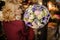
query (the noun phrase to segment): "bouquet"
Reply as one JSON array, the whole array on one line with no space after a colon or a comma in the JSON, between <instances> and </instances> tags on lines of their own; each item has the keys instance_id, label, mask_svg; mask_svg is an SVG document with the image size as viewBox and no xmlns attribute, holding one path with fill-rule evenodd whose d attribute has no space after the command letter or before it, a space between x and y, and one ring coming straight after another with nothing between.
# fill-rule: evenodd
<instances>
[{"instance_id":1,"label":"bouquet","mask_svg":"<svg viewBox=\"0 0 60 40\"><path fill-rule=\"evenodd\" d=\"M24 14L24 20L26 25L32 28L41 28L45 26L48 22L50 17L50 14L48 10L45 6L41 5L30 5L26 10Z\"/></svg>"}]
</instances>

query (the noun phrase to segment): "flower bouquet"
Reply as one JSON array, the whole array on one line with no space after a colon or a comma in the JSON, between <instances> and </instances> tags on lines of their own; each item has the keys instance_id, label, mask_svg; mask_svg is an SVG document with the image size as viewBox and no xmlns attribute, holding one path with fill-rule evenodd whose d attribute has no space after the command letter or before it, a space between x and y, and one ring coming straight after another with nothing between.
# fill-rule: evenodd
<instances>
[{"instance_id":1,"label":"flower bouquet","mask_svg":"<svg viewBox=\"0 0 60 40\"><path fill-rule=\"evenodd\" d=\"M26 25L32 28L40 28L44 27L47 23L50 17L50 14L46 7L42 5L30 5L26 10L24 16L24 20Z\"/></svg>"}]
</instances>

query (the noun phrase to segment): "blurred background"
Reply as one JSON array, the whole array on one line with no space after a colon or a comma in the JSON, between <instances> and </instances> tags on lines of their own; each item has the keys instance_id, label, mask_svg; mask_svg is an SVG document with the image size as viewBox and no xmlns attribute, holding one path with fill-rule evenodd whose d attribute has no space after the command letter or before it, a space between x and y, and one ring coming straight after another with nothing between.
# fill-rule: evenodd
<instances>
[{"instance_id":1,"label":"blurred background","mask_svg":"<svg viewBox=\"0 0 60 40\"><path fill-rule=\"evenodd\" d=\"M60 0L38 0L38 3L41 5L45 5L48 9L51 15L51 17L47 25L48 28L47 33L47 37L46 35L47 39L48 40L60 40ZM22 0L22 1L21 5L22 4L24 8L23 10L26 10L24 9L28 8L29 5L34 4L36 0L33 0L33 2L30 0ZM7 39L4 32L3 27L0 21L0 40L6 40ZM0 0L0 16L2 12L2 8L5 4L5 0Z\"/></svg>"}]
</instances>

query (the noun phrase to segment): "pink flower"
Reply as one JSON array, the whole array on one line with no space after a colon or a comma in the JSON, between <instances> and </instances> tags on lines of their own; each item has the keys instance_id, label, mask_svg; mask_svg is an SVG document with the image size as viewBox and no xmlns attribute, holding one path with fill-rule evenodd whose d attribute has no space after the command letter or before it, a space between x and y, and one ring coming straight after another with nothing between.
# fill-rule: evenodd
<instances>
[{"instance_id":1,"label":"pink flower","mask_svg":"<svg viewBox=\"0 0 60 40\"><path fill-rule=\"evenodd\" d=\"M40 13L40 12L41 11L37 10L34 12L37 17Z\"/></svg>"}]
</instances>

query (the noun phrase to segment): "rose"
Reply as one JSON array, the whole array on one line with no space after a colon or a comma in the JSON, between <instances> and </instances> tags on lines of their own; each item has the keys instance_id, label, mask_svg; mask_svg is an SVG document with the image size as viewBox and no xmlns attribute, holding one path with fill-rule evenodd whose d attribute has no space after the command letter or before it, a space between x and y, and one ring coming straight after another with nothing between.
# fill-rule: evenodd
<instances>
[{"instance_id":1,"label":"rose","mask_svg":"<svg viewBox=\"0 0 60 40\"><path fill-rule=\"evenodd\" d=\"M37 17L40 13L40 12L41 11L37 10L34 12Z\"/></svg>"}]
</instances>

